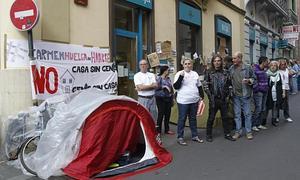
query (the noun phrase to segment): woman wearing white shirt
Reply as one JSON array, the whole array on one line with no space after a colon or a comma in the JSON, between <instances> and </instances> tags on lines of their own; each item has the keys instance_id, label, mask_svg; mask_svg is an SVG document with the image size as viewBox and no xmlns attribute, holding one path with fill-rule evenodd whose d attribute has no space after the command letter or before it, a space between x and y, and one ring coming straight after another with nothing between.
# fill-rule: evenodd
<instances>
[{"instance_id":1,"label":"woman wearing white shirt","mask_svg":"<svg viewBox=\"0 0 300 180\"><path fill-rule=\"evenodd\" d=\"M177 72L174 79L174 87L177 91L177 95L176 99L178 107L178 114L177 137L177 142L181 145L187 145L183 138L184 134L184 130L186 118L189 117L189 123L192 134L192 140L199 143L203 143L203 140L199 138L197 130L197 122L196 117L198 106L199 101L204 98L204 93L199 79L199 75L194 71L192 71L193 66L193 62L189 59L185 59L183 63L184 70Z\"/></svg>"},{"instance_id":2,"label":"woman wearing white shirt","mask_svg":"<svg viewBox=\"0 0 300 180\"><path fill-rule=\"evenodd\" d=\"M290 118L289 109L289 99L288 101L290 87L289 86L289 70L287 68L287 64L286 60L280 60L279 63L279 72L282 80L283 92L283 102L281 106L282 110L283 108L284 116L287 122L292 122L294 121ZM279 117L277 118L277 122L279 121ZM279 116L279 112L278 115Z\"/></svg>"}]
</instances>

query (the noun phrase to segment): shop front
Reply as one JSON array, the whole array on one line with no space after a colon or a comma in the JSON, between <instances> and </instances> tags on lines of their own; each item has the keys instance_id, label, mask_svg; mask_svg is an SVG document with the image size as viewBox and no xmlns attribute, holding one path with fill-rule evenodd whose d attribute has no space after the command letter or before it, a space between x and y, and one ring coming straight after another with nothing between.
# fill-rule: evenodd
<instances>
[{"instance_id":1,"label":"shop front","mask_svg":"<svg viewBox=\"0 0 300 180\"><path fill-rule=\"evenodd\" d=\"M249 27L249 52L250 60L250 64L253 64L254 62L254 55L255 47L254 49L255 45L254 47L255 43L255 31L253 27Z\"/></svg>"},{"instance_id":2,"label":"shop front","mask_svg":"<svg viewBox=\"0 0 300 180\"><path fill-rule=\"evenodd\" d=\"M272 42L272 59L275 59L277 57L276 54L276 49L278 49L278 40L277 39L273 39Z\"/></svg>"},{"instance_id":3,"label":"shop front","mask_svg":"<svg viewBox=\"0 0 300 180\"><path fill-rule=\"evenodd\" d=\"M266 33L261 32L260 35L260 56L264 56L267 57L268 40L268 37Z\"/></svg>"},{"instance_id":4,"label":"shop front","mask_svg":"<svg viewBox=\"0 0 300 180\"><path fill-rule=\"evenodd\" d=\"M153 0L114 0L112 4L112 31L112 59L116 64L118 71L118 95L126 95L131 97L135 97L136 93L134 87L133 77L135 73L139 71L138 66L138 62L142 59L146 57L144 56L152 51L153 37L153 7Z\"/></svg>"},{"instance_id":5,"label":"shop front","mask_svg":"<svg viewBox=\"0 0 300 180\"><path fill-rule=\"evenodd\" d=\"M222 16L216 15L215 18L215 27L216 31L215 40L215 47L216 51L214 51L224 57L228 55L232 55L232 35L231 22L226 18Z\"/></svg>"}]
</instances>

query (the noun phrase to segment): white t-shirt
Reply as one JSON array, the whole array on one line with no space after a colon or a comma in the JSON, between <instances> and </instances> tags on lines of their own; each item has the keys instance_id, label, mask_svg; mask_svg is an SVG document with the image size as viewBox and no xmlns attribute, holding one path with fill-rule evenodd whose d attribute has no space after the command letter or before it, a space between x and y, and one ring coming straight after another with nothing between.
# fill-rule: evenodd
<instances>
[{"instance_id":1,"label":"white t-shirt","mask_svg":"<svg viewBox=\"0 0 300 180\"><path fill-rule=\"evenodd\" d=\"M280 76L281 76L283 89L287 90L291 89L289 87L289 72L287 68L285 69L287 70L279 70Z\"/></svg>"},{"instance_id":2,"label":"white t-shirt","mask_svg":"<svg viewBox=\"0 0 300 180\"><path fill-rule=\"evenodd\" d=\"M134 80L135 86L138 85L151 85L152 83L156 83L156 79L154 74L152 73L147 72L145 73L139 72L134 75ZM138 95L145 96L151 96L155 94L155 89L151 90L143 91L138 91Z\"/></svg>"},{"instance_id":3,"label":"white t-shirt","mask_svg":"<svg viewBox=\"0 0 300 180\"><path fill-rule=\"evenodd\" d=\"M201 85L201 83L199 80L199 76L195 71L192 71L188 72L184 72L184 78L182 82L181 86L179 90L177 90L177 96L176 101L181 104L189 104L198 102L200 99L198 87L202 86ZM181 71L177 72L174 78L174 82L176 82L178 79L180 75Z\"/></svg>"}]
</instances>

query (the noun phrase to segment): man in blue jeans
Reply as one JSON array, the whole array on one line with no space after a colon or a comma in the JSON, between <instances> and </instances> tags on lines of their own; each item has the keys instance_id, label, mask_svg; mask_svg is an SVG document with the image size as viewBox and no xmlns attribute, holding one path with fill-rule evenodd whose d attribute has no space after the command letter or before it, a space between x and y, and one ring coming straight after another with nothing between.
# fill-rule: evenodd
<instances>
[{"instance_id":1,"label":"man in blue jeans","mask_svg":"<svg viewBox=\"0 0 300 180\"><path fill-rule=\"evenodd\" d=\"M255 110L252 117L252 130L257 132L261 129L268 129L265 127L266 121L267 120L263 120L264 114L266 110L266 105L268 89L268 77L266 71L267 66L268 68L269 62L269 61L267 57L261 56L258 61L259 64L255 64L254 67L254 72L256 76L257 80L257 82L253 87L253 96L255 108Z\"/></svg>"},{"instance_id":2,"label":"man in blue jeans","mask_svg":"<svg viewBox=\"0 0 300 180\"><path fill-rule=\"evenodd\" d=\"M241 136L242 132L241 109L243 112L245 119L245 124L246 136L249 140L253 139L253 136L251 130L252 125L251 118L251 112L250 107L251 97L253 89L253 84L255 84L256 78L251 66L244 64L242 61L243 56L241 52L236 52L233 56L233 64L230 68L229 71L232 82L233 92L233 96L234 110L235 118L234 116L236 127L236 131L233 137L234 139L238 139Z\"/></svg>"}]
</instances>

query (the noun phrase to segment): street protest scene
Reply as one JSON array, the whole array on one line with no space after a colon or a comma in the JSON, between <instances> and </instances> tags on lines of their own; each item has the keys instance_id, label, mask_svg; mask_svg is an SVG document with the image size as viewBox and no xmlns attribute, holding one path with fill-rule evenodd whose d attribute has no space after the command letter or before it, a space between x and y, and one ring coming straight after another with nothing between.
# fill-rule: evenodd
<instances>
[{"instance_id":1,"label":"street protest scene","mask_svg":"<svg viewBox=\"0 0 300 180\"><path fill-rule=\"evenodd\" d=\"M171 179L205 179L209 180L224 179L278 179L300 180L299 155L300 119L300 50L299 31L300 1L294 0L127 0L61 0L57 1L27 0L7 0L0 5L0 107L0 180L48 179L53 180L84 179Z\"/></svg>"}]
</instances>

